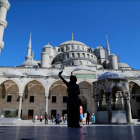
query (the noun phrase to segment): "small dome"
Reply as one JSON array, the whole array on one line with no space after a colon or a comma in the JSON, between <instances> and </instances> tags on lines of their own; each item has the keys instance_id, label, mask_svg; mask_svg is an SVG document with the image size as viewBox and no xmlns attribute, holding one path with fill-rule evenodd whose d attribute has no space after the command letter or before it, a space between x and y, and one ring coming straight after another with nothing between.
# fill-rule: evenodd
<instances>
[{"instance_id":1,"label":"small dome","mask_svg":"<svg viewBox=\"0 0 140 140\"><path fill-rule=\"evenodd\" d=\"M77 66L73 71L74 72L75 71L84 70L88 71L92 71L89 67L84 65L79 65L81 66Z\"/></svg>"},{"instance_id":2,"label":"small dome","mask_svg":"<svg viewBox=\"0 0 140 140\"><path fill-rule=\"evenodd\" d=\"M112 79L122 79L122 77L118 74L120 73L114 72L103 72L105 73L101 73L98 78L98 80L101 80L109 78Z\"/></svg>"},{"instance_id":3,"label":"small dome","mask_svg":"<svg viewBox=\"0 0 140 140\"><path fill-rule=\"evenodd\" d=\"M54 48L49 44L47 45L45 45L44 48Z\"/></svg>"},{"instance_id":4,"label":"small dome","mask_svg":"<svg viewBox=\"0 0 140 140\"><path fill-rule=\"evenodd\" d=\"M41 71L31 71L31 72L26 75L35 76L47 76Z\"/></svg>"},{"instance_id":5,"label":"small dome","mask_svg":"<svg viewBox=\"0 0 140 140\"><path fill-rule=\"evenodd\" d=\"M106 49L104 47L100 46L99 46L95 49Z\"/></svg>"},{"instance_id":6,"label":"small dome","mask_svg":"<svg viewBox=\"0 0 140 140\"><path fill-rule=\"evenodd\" d=\"M52 70L51 76L58 76L58 75L60 71L58 70ZM68 74L67 73L63 71L62 76L68 76Z\"/></svg>"},{"instance_id":7,"label":"small dome","mask_svg":"<svg viewBox=\"0 0 140 140\"><path fill-rule=\"evenodd\" d=\"M61 44L59 45L85 45L85 44L79 41L70 40L72 41L68 41L64 42Z\"/></svg>"},{"instance_id":8,"label":"small dome","mask_svg":"<svg viewBox=\"0 0 140 140\"><path fill-rule=\"evenodd\" d=\"M119 68L130 68L130 66L129 65L125 63L119 62L118 65Z\"/></svg>"},{"instance_id":9,"label":"small dome","mask_svg":"<svg viewBox=\"0 0 140 140\"><path fill-rule=\"evenodd\" d=\"M109 78L112 79L121 79L130 78L134 78L135 76L133 74L124 72L123 73L111 72L103 72L105 73L101 73L98 78L98 80L101 80Z\"/></svg>"},{"instance_id":10,"label":"small dome","mask_svg":"<svg viewBox=\"0 0 140 140\"><path fill-rule=\"evenodd\" d=\"M29 67L33 66L31 67L35 66L38 66L38 62L34 60L25 60L27 61L23 62L21 66L31 66Z\"/></svg>"},{"instance_id":11,"label":"small dome","mask_svg":"<svg viewBox=\"0 0 140 140\"><path fill-rule=\"evenodd\" d=\"M12 69L7 71L4 73L4 75L10 77L8 76L12 77L10 76L15 77L19 77L24 75L19 71L15 70L13 70Z\"/></svg>"}]
</instances>

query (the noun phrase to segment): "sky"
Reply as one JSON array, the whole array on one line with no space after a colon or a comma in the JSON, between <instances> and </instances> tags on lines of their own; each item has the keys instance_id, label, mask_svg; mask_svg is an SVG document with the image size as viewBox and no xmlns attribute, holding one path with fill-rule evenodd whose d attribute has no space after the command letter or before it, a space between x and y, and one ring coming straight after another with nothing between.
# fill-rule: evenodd
<instances>
[{"instance_id":1,"label":"sky","mask_svg":"<svg viewBox=\"0 0 140 140\"><path fill-rule=\"evenodd\" d=\"M10 9L8 10L6 19L8 24L4 32L3 40L5 44L0 56L0 66L19 66L25 61L25 57L27 53L27 49L29 41L30 33L32 33L32 50L34 50L34 60L40 60L41 56L42 48L49 42L53 47L58 46L62 43L66 41L71 40L71 34L74 33L74 40L82 42L87 45L95 49L97 46L101 45L106 48L106 34L108 37L109 44L110 46L111 54L115 54L120 56L120 61L129 64L132 68L136 69L140 69L140 1L112 0L52 0L9 0L10 4Z\"/></svg>"}]
</instances>

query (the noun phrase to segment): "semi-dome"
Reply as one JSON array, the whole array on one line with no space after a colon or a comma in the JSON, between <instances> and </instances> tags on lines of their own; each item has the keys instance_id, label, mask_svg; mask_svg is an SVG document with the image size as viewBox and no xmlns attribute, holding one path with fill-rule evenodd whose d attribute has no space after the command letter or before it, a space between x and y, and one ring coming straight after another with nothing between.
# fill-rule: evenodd
<instances>
[{"instance_id":1,"label":"semi-dome","mask_svg":"<svg viewBox=\"0 0 140 140\"><path fill-rule=\"evenodd\" d=\"M59 45L85 45L85 44L79 41L70 40L70 41L63 42L63 43Z\"/></svg>"},{"instance_id":2,"label":"semi-dome","mask_svg":"<svg viewBox=\"0 0 140 140\"><path fill-rule=\"evenodd\" d=\"M98 77L98 80L101 80L109 78L112 79L122 79L121 75L118 74L120 73L114 72L103 72L105 73L101 73Z\"/></svg>"},{"instance_id":3,"label":"semi-dome","mask_svg":"<svg viewBox=\"0 0 140 140\"><path fill-rule=\"evenodd\" d=\"M52 70L51 76L58 76L58 75L60 71L58 70ZM63 71L62 76L68 76L68 74L67 73Z\"/></svg>"},{"instance_id":4,"label":"semi-dome","mask_svg":"<svg viewBox=\"0 0 140 140\"><path fill-rule=\"evenodd\" d=\"M25 60L27 61L23 62L21 66L26 66L24 67L28 66L33 67L34 66L38 66L38 62L34 60Z\"/></svg>"},{"instance_id":5,"label":"semi-dome","mask_svg":"<svg viewBox=\"0 0 140 140\"><path fill-rule=\"evenodd\" d=\"M33 76L46 76L44 72L40 71L32 71L26 75Z\"/></svg>"},{"instance_id":6,"label":"semi-dome","mask_svg":"<svg viewBox=\"0 0 140 140\"><path fill-rule=\"evenodd\" d=\"M118 65L118 67L123 68L130 68L130 66L126 63L119 62Z\"/></svg>"},{"instance_id":7,"label":"semi-dome","mask_svg":"<svg viewBox=\"0 0 140 140\"><path fill-rule=\"evenodd\" d=\"M135 77L132 73L122 72L124 73L119 73L119 75L123 78L134 78Z\"/></svg>"},{"instance_id":8,"label":"semi-dome","mask_svg":"<svg viewBox=\"0 0 140 140\"><path fill-rule=\"evenodd\" d=\"M47 45L45 45L44 48L54 48L49 44Z\"/></svg>"},{"instance_id":9,"label":"semi-dome","mask_svg":"<svg viewBox=\"0 0 140 140\"><path fill-rule=\"evenodd\" d=\"M12 77L12 76L17 77L23 76L23 75L20 71L14 70L10 69L12 70L9 70L5 72L4 73L5 76Z\"/></svg>"},{"instance_id":10,"label":"semi-dome","mask_svg":"<svg viewBox=\"0 0 140 140\"><path fill-rule=\"evenodd\" d=\"M88 71L92 71L89 67L84 65L79 65L81 66L77 66L73 71L74 72L75 71L84 70Z\"/></svg>"}]
</instances>

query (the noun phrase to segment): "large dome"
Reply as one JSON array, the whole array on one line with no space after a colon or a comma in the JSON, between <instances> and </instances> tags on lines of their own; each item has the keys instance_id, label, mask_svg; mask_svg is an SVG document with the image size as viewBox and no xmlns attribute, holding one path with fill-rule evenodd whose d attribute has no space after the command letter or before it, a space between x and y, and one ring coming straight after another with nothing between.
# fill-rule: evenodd
<instances>
[{"instance_id":1,"label":"large dome","mask_svg":"<svg viewBox=\"0 0 140 140\"><path fill-rule=\"evenodd\" d=\"M85 44L79 41L70 40L72 41L68 41L64 42L61 44L59 45L85 45Z\"/></svg>"}]
</instances>

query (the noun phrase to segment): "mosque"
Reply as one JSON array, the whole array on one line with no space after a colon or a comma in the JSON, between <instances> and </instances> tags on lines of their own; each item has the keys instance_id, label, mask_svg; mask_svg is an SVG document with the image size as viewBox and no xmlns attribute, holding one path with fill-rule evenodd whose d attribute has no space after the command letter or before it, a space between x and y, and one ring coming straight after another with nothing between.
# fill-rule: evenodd
<instances>
[{"instance_id":1,"label":"mosque","mask_svg":"<svg viewBox=\"0 0 140 140\"><path fill-rule=\"evenodd\" d=\"M132 120L140 119L140 70L136 70L132 69L129 65L120 61L115 54L111 54L111 53L107 36L106 37L106 48L102 46L99 46L95 49L79 41L75 41L72 33L72 37L70 41L66 41L57 46L54 47L49 44L42 46L42 52L40 60L34 60L34 54L31 54L31 36L30 34L29 42L27 50L27 54L25 57L25 61L20 66L14 67L0 67L0 115L3 109L18 109L18 119L32 119L35 115L39 116L44 115L44 111L48 113L49 118L53 115L55 116L58 112L61 116L67 113L67 88L65 84L59 79L58 74L62 69L63 71L62 75L68 82L71 73L77 77L77 84L79 85L81 93L79 97L82 101L83 107L83 112L89 111L90 114L95 114L97 123L107 123L105 122L114 123L130 123L134 121ZM4 30L7 26L6 15L9 8L11 4L6 0L0 0L0 50L2 50L4 46L3 37Z\"/></svg>"}]
</instances>

